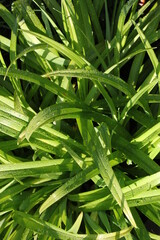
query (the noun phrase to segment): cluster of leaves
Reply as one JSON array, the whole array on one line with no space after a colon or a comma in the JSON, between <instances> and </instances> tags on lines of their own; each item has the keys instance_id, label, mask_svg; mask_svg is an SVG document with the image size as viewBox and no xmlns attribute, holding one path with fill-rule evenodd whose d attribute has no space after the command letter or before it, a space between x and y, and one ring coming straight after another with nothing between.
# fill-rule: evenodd
<instances>
[{"instance_id":1,"label":"cluster of leaves","mask_svg":"<svg viewBox=\"0 0 160 240\"><path fill-rule=\"evenodd\" d=\"M160 39L160 0L149 0L141 8L136 0L121 1L93 0L63 0L59 1L53 0L16 0L8 10L3 1L0 5L1 27L5 34L0 35L0 174L0 239L16 240L37 239L43 240L52 239L118 239L122 237L127 240L136 239L158 239L158 231L155 226L160 226L160 167L158 163L160 148L160 94L160 66L159 62L160 52L157 47ZM147 224L155 227L147 229Z\"/></svg>"}]
</instances>

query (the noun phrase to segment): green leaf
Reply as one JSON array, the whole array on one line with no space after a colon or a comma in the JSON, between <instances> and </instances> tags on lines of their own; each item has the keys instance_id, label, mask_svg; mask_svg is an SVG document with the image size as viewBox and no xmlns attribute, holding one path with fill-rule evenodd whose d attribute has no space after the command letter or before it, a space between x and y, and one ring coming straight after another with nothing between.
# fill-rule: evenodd
<instances>
[{"instance_id":1,"label":"green leaf","mask_svg":"<svg viewBox=\"0 0 160 240\"><path fill-rule=\"evenodd\" d=\"M81 212L77 218L75 222L72 226L68 231L68 232L76 234L77 233L78 233L80 226L82 222L83 216L83 212Z\"/></svg>"},{"instance_id":2,"label":"green leaf","mask_svg":"<svg viewBox=\"0 0 160 240\"><path fill-rule=\"evenodd\" d=\"M160 66L157 58L149 42L146 37L141 30L133 20L132 19L133 24L134 24L137 31L140 37L143 44L146 49L152 63L155 71L158 77L159 76L160 76L159 72Z\"/></svg>"},{"instance_id":3,"label":"green leaf","mask_svg":"<svg viewBox=\"0 0 160 240\"><path fill-rule=\"evenodd\" d=\"M123 121L127 115L128 111L134 106L143 95L144 94L148 91L148 92L152 90L158 82L158 80L154 80L153 82L148 85L144 87L139 91L128 101L121 114L121 118L120 122L122 123Z\"/></svg>"},{"instance_id":4,"label":"green leaf","mask_svg":"<svg viewBox=\"0 0 160 240\"><path fill-rule=\"evenodd\" d=\"M61 40L63 41L64 45L68 46L69 44L69 43L65 37L63 33L58 27L53 20L41 6L40 8L40 4L39 6L36 1L33 0L33 2L37 5L48 20L51 24L58 34ZM55 3L54 4L55 6Z\"/></svg>"},{"instance_id":5,"label":"green leaf","mask_svg":"<svg viewBox=\"0 0 160 240\"><path fill-rule=\"evenodd\" d=\"M28 126L24 131L22 135L27 136L25 137L29 140L30 137L36 129L37 129L48 122L71 118L71 119L75 119L81 117L85 119L93 119L97 122L106 122L109 128L114 129L116 129L114 131L119 133L120 135L124 136L128 139L130 139L130 137L127 132L124 128L117 124L117 122L105 115L103 115L83 103L74 102L76 103L61 103L53 105L49 107L48 107L35 116L30 122Z\"/></svg>"},{"instance_id":6,"label":"green leaf","mask_svg":"<svg viewBox=\"0 0 160 240\"><path fill-rule=\"evenodd\" d=\"M64 184L59 188L52 194L46 200L41 206L39 212L41 213L49 207L60 199L65 196L72 191L81 185L85 182L89 180L91 178L98 174L98 169L93 165L81 171L73 177L71 178Z\"/></svg>"},{"instance_id":7,"label":"green leaf","mask_svg":"<svg viewBox=\"0 0 160 240\"><path fill-rule=\"evenodd\" d=\"M41 86L46 89L69 100L74 101L76 100L76 96L72 93L74 92L69 92L64 89L60 87L55 83L50 81L50 80L44 78L39 75L34 73L21 70L18 70L10 69L8 73L7 72L7 76L12 77L16 77L20 79L22 79L26 81L34 83ZM6 69L4 68L0 68L0 75L5 76L6 73Z\"/></svg>"},{"instance_id":8,"label":"green leaf","mask_svg":"<svg viewBox=\"0 0 160 240\"><path fill-rule=\"evenodd\" d=\"M20 163L4 164L2 165L1 163L0 174L0 179L12 178L17 177L23 177L34 176L43 174L60 172L69 171L73 171L73 166L72 162L69 163L68 159L63 159L55 160L54 158L54 160L30 162Z\"/></svg>"},{"instance_id":9,"label":"green leaf","mask_svg":"<svg viewBox=\"0 0 160 240\"><path fill-rule=\"evenodd\" d=\"M122 187L122 191L129 204L135 206L142 205L140 204L145 205L153 202L157 202L157 198L159 198L158 193L159 195L159 190L150 190L153 189L160 184L160 172L159 172L149 176L145 177L123 188ZM90 211L105 210L114 208L116 203L114 199L112 198L111 194L108 194L106 190L102 189L99 189L94 193L97 200L92 201L81 206L80 209L82 209L85 211ZM75 200L84 199L82 200L90 201L90 198L89 198L92 193L89 192L85 194L84 193L80 194ZM145 194L146 196L146 204L145 201ZM71 199L72 201L72 197L71 195ZM136 200L133 199L137 199L137 203ZM73 197L74 199L74 194Z\"/></svg>"},{"instance_id":10,"label":"green leaf","mask_svg":"<svg viewBox=\"0 0 160 240\"><path fill-rule=\"evenodd\" d=\"M142 193L137 195L131 199L128 199L128 203L130 207L137 206L141 206L154 203L160 202L160 190L150 190L152 191L148 191L142 194Z\"/></svg>"},{"instance_id":11,"label":"green leaf","mask_svg":"<svg viewBox=\"0 0 160 240\"><path fill-rule=\"evenodd\" d=\"M77 22L74 6L71 0L62 0L61 3L62 15L64 27L66 34L70 39L72 46L72 48L76 50L80 50L80 45L78 43L80 42L78 38L77 31L77 26L78 20Z\"/></svg>"},{"instance_id":12,"label":"green leaf","mask_svg":"<svg viewBox=\"0 0 160 240\"><path fill-rule=\"evenodd\" d=\"M11 14L9 10L4 6L0 3L0 15L8 25L10 28L11 29L13 29L14 28L15 18L13 14Z\"/></svg>"},{"instance_id":13,"label":"green leaf","mask_svg":"<svg viewBox=\"0 0 160 240\"><path fill-rule=\"evenodd\" d=\"M107 231L107 232L111 232L111 227L106 213L105 212L99 211L98 214L99 214L99 218L100 218Z\"/></svg>"},{"instance_id":14,"label":"green leaf","mask_svg":"<svg viewBox=\"0 0 160 240\"><path fill-rule=\"evenodd\" d=\"M133 89L125 82L121 79L111 74L105 74L99 71L95 70L90 70L79 69L75 70L67 70L55 71L44 75L44 77L57 76L65 76L72 77L85 78L101 82L107 85L110 85L116 88L121 91L127 95L131 96L132 92L133 94Z\"/></svg>"},{"instance_id":15,"label":"green leaf","mask_svg":"<svg viewBox=\"0 0 160 240\"><path fill-rule=\"evenodd\" d=\"M84 215L87 222L92 229L95 233L100 234L105 233L105 231L94 221L92 219L89 215L85 213L85 215Z\"/></svg>"},{"instance_id":16,"label":"green leaf","mask_svg":"<svg viewBox=\"0 0 160 240\"><path fill-rule=\"evenodd\" d=\"M62 44L45 36L38 33L32 32L33 31L22 30L22 32L27 33L36 37L43 42L47 44L56 50L63 55L64 55L70 59L70 60L74 61L75 64L80 67L84 67L88 65L90 65L84 58L80 56L75 53L70 49Z\"/></svg>"},{"instance_id":17,"label":"green leaf","mask_svg":"<svg viewBox=\"0 0 160 240\"><path fill-rule=\"evenodd\" d=\"M79 240L83 239L88 240L98 240L102 239L107 240L118 239L128 234L132 229L132 227L127 228L118 232L114 232L112 233L95 235L77 234L72 234L68 232L63 230L52 224L36 218L29 215L28 214L17 211L16 211L13 216L14 220L19 224L24 227L28 228L31 230L43 235L54 237L59 239L74 240Z\"/></svg>"},{"instance_id":18,"label":"green leaf","mask_svg":"<svg viewBox=\"0 0 160 240\"><path fill-rule=\"evenodd\" d=\"M117 137L117 135L113 135L112 140L113 147L120 151L124 153L128 159L130 159L142 169L146 172L150 174L156 173L156 172L160 171L160 167L159 166L156 162L152 161L152 159L146 154L137 147L132 143L130 143L120 136Z\"/></svg>"},{"instance_id":19,"label":"green leaf","mask_svg":"<svg viewBox=\"0 0 160 240\"><path fill-rule=\"evenodd\" d=\"M121 207L123 211L130 221L135 228L136 226L136 225L129 208L126 200L124 196L118 181L110 164L107 155L106 149L106 145L102 138L98 137L96 132L93 126L94 125L90 123L87 130L89 133L90 137L89 142L86 143L90 146L89 147L90 153L93 159L98 166L100 173L102 176L107 186L115 199L120 207ZM98 128L97 131L98 133Z\"/></svg>"}]
</instances>

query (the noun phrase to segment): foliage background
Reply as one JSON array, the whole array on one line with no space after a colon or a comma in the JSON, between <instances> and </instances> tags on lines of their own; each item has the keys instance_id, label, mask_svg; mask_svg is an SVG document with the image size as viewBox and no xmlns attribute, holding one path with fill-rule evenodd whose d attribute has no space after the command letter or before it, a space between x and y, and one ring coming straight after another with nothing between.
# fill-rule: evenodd
<instances>
[{"instance_id":1,"label":"foliage background","mask_svg":"<svg viewBox=\"0 0 160 240\"><path fill-rule=\"evenodd\" d=\"M160 66L159 62L160 56L159 46L160 30L160 0L148 0L144 6L139 6L138 1L133 0L109 1L83 0L79 1L61 0L7 1L3 0L0 4L0 23L1 27L0 44L0 138L0 235L1 239L118 239L122 237L126 239L158 239L160 222L160 169L159 165L160 139L159 107L160 97L159 92Z\"/></svg>"}]
</instances>

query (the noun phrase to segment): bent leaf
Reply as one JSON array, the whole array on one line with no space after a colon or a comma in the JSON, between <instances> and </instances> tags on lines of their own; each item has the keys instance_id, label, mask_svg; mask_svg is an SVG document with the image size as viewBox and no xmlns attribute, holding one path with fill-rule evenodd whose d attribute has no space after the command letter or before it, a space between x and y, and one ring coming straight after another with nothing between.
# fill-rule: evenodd
<instances>
[{"instance_id":1,"label":"bent leaf","mask_svg":"<svg viewBox=\"0 0 160 240\"><path fill-rule=\"evenodd\" d=\"M115 240L127 235L132 229L132 227L129 227L123 230L117 232L102 234L95 235L93 234L88 235L84 234L73 234L61 229L54 225L43 220L32 217L28 214L17 211L16 211L13 216L14 220L23 227L25 227L40 234L40 235L53 237L57 239L74 240L83 240L81 239L90 240L102 240L100 239L107 240Z\"/></svg>"}]
</instances>

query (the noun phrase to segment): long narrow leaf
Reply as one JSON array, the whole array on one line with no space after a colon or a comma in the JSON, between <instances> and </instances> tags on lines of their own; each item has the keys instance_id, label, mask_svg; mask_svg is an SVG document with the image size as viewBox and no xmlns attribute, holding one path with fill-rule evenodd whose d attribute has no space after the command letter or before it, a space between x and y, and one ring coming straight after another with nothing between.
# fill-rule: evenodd
<instances>
[{"instance_id":1,"label":"long narrow leaf","mask_svg":"<svg viewBox=\"0 0 160 240\"><path fill-rule=\"evenodd\" d=\"M54 160L30 162L20 163L5 164L1 165L0 172L0 179L12 178L17 177L34 176L42 174L53 173L64 171L72 171L73 169L73 164L69 163L70 162L66 159L58 160Z\"/></svg>"},{"instance_id":2,"label":"long narrow leaf","mask_svg":"<svg viewBox=\"0 0 160 240\"><path fill-rule=\"evenodd\" d=\"M148 54L153 65L155 71L158 77L159 75L159 63L157 58L149 42L146 38L146 37L141 30L135 23L132 19L133 24L134 24L137 31L138 32L141 39L145 48L146 48Z\"/></svg>"},{"instance_id":3,"label":"long narrow leaf","mask_svg":"<svg viewBox=\"0 0 160 240\"><path fill-rule=\"evenodd\" d=\"M89 63L82 57L73 52L72 50L62 44L51 39L45 36L31 31L23 30L22 31L30 34L36 37L40 40L46 43L50 46L54 48L60 53L63 55L64 55L74 61L76 65L80 66L78 67L83 67L89 65Z\"/></svg>"},{"instance_id":4,"label":"long narrow leaf","mask_svg":"<svg viewBox=\"0 0 160 240\"><path fill-rule=\"evenodd\" d=\"M83 239L88 240L98 240L102 239L107 240L111 240L118 239L128 234L132 229L132 227L116 232L105 234L94 235L78 234L72 234L51 224L51 223L46 222L31 216L25 213L20 212L16 211L13 216L15 221L17 222L22 226L24 226L28 228L33 231L35 231L40 234L49 236L61 239L72 240L79 240Z\"/></svg>"},{"instance_id":5,"label":"long narrow leaf","mask_svg":"<svg viewBox=\"0 0 160 240\"><path fill-rule=\"evenodd\" d=\"M39 212L41 213L49 207L60 199L65 196L73 190L77 188L77 187L81 185L85 182L89 180L91 178L98 174L98 169L93 166L93 165L81 171L73 177L71 178L64 184L59 188L52 194L47 199L41 206Z\"/></svg>"},{"instance_id":6,"label":"long narrow leaf","mask_svg":"<svg viewBox=\"0 0 160 240\"><path fill-rule=\"evenodd\" d=\"M100 173L102 176L107 186L111 192L113 196L119 205L134 227L136 227L136 224L133 218L121 188L117 179L112 168L109 163L107 155L104 147L98 138L98 137L95 130L94 129L92 124L91 123L88 129L90 137L89 141L88 143L90 152L95 162L98 166Z\"/></svg>"},{"instance_id":7,"label":"long narrow leaf","mask_svg":"<svg viewBox=\"0 0 160 240\"><path fill-rule=\"evenodd\" d=\"M69 92L59 86L55 83L50 81L51 80L45 79L37 74L29 72L24 71L22 70L18 70L10 69L8 73L6 74L10 77L16 77L24 80L30 82L35 83L58 95L58 94L65 98L69 100L69 99L74 101L76 100L76 96L72 93L74 92ZM0 75L5 76L6 72L7 69L3 68L0 68Z\"/></svg>"},{"instance_id":8,"label":"long narrow leaf","mask_svg":"<svg viewBox=\"0 0 160 240\"><path fill-rule=\"evenodd\" d=\"M110 74L105 74L96 70L89 70L80 69L76 70L64 70L52 72L44 75L44 77L55 76L64 76L75 77L92 79L96 81L100 81L101 82L112 86L118 89L126 94L130 96L133 92L133 89L126 83L121 79Z\"/></svg>"}]
</instances>

